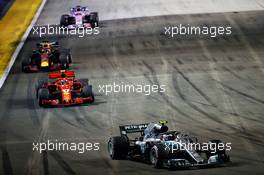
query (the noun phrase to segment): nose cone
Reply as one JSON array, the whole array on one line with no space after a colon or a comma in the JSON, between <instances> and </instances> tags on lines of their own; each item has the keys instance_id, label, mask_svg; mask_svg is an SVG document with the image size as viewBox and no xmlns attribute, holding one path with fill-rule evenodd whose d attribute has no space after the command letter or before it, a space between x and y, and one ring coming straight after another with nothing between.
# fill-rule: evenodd
<instances>
[{"instance_id":1,"label":"nose cone","mask_svg":"<svg viewBox=\"0 0 264 175\"><path fill-rule=\"evenodd\" d=\"M48 61L42 61L41 63L41 67L48 67L49 65Z\"/></svg>"},{"instance_id":2,"label":"nose cone","mask_svg":"<svg viewBox=\"0 0 264 175\"><path fill-rule=\"evenodd\" d=\"M66 103L70 103L71 101L71 93L69 92L63 92L62 96L63 98L63 102Z\"/></svg>"}]
</instances>

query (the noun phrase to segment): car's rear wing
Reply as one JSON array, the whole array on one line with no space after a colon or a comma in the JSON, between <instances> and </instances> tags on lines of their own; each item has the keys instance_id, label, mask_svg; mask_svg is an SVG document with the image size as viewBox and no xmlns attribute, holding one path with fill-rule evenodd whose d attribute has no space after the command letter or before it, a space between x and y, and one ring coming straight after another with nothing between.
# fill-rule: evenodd
<instances>
[{"instance_id":1,"label":"car's rear wing","mask_svg":"<svg viewBox=\"0 0 264 175\"><path fill-rule=\"evenodd\" d=\"M48 44L52 46L53 47L59 47L59 43L57 42L41 41L43 42L41 42L36 44L37 48L41 47L45 44Z\"/></svg>"},{"instance_id":2,"label":"car's rear wing","mask_svg":"<svg viewBox=\"0 0 264 175\"><path fill-rule=\"evenodd\" d=\"M148 123L144 123L146 124L137 124L127 125L119 126L120 130L120 134L122 135L126 135L130 133L137 133L137 132L141 133L142 136L144 131L147 127L148 125Z\"/></svg>"},{"instance_id":3,"label":"car's rear wing","mask_svg":"<svg viewBox=\"0 0 264 175\"><path fill-rule=\"evenodd\" d=\"M49 73L49 79L64 78L71 78L75 77L75 72L73 71L61 71L59 72L53 72Z\"/></svg>"}]
</instances>

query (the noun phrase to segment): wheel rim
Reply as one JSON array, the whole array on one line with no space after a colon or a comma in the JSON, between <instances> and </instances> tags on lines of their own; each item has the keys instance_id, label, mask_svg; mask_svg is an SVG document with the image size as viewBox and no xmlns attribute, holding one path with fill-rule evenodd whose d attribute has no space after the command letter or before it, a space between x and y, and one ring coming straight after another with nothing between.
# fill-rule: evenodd
<instances>
[{"instance_id":1,"label":"wheel rim","mask_svg":"<svg viewBox=\"0 0 264 175\"><path fill-rule=\"evenodd\" d=\"M151 164L155 165L157 161L157 157L156 152L155 150L151 150L150 155L150 160Z\"/></svg>"},{"instance_id":2,"label":"wheel rim","mask_svg":"<svg viewBox=\"0 0 264 175\"><path fill-rule=\"evenodd\" d=\"M113 145L111 141L109 141L108 146L108 151L111 157L112 157L113 153Z\"/></svg>"}]
</instances>

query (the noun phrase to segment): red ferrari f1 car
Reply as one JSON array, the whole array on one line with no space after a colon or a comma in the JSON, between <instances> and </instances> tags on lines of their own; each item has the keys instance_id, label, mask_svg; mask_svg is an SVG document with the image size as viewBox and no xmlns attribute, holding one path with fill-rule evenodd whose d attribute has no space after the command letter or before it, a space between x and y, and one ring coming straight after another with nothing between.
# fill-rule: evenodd
<instances>
[{"instance_id":1,"label":"red ferrari f1 car","mask_svg":"<svg viewBox=\"0 0 264 175\"><path fill-rule=\"evenodd\" d=\"M49 73L49 79L47 80L39 80L36 85L36 96L38 100L39 106L47 107L56 106L67 106L80 104L87 103L91 103L95 101L94 95L92 91L92 86L88 84L88 79L75 79L75 75L74 71L61 71L59 72L55 72Z\"/></svg>"}]
</instances>

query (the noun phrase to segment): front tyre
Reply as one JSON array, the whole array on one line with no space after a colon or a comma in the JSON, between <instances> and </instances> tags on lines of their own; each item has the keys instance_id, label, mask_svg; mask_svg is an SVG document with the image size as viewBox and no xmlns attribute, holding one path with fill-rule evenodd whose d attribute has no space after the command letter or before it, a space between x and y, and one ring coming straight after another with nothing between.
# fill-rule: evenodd
<instances>
[{"instance_id":1,"label":"front tyre","mask_svg":"<svg viewBox=\"0 0 264 175\"><path fill-rule=\"evenodd\" d=\"M64 27L69 25L69 17L71 16L67 15L62 15L60 21L60 26L64 26Z\"/></svg>"},{"instance_id":2,"label":"front tyre","mask_svg":"<svg viewBox=\"0 0 264 175\"><path fill-rule=\"evenodd\" d=\"M225 145L221 140L215 139L214 140L210 140L209 143L210 145L210 149L206 152L207 154L207 158L212 157L210 156L218 155L218 156L222 162L230 162L230 158L229 155L226 154L226 150L224 149L219 149L220 145L219 147L220 143L221 145Z\"/></svg>"},{"instance_id":3,"label":"front tyre","mask_svg":"<svg viewBox=\"0 0 264 175\"><path fill-rule=\"evenodd\" d=\"M30 64L30 60L28 59L23 59L21 64L22 68L22 72L26 73L30 71L29 70L28 68Z\"/></svg>"},{"instance_id":4,"label":"front tyre","mask_svg":"<svg viewBox=\"0 0 264 175\"><path fill-rule=\"evenodd\" d=\"M168 155L165 149L161 144L156 144L158 145L154 145L150 150L150 154L149 152L150 159L149 157L151 165L153 165L154 168L162 168L163 164L163 160L167 158L168 156Z\"/></svg>"},{"instance_id":5,"label":"front tyre","mask_svg":"<svg viewBox=\"0 0 264 175\"><path fill-rule=\"evenodd\" d=\"M99 19L98 12L91 12L89 16L89 20L92 25L92 28L98 27L99 25Z\"/></svg>"},{"instance_id":6,"label":"front tyre","mask_svg":"<svg viewBox=\"0 0 264 175\"><path fill-rule=\"evenodd\" d=\"M86 86L90 85L89 84L89 80L87 79L79 79L76 81L80 82L83 87Z\"/></svg>"},{"instance_id":7,"label":"front tyre","mask_svg":"<svg viewBox=\"0 0 264 175\"><path fill-rule=\"evenodd\" d=\"M38 90L38 102L40 107L46 107L46 106L44 102L44 100L48 100L50 95L49 92L49 90L44 88L42 88Z\"/></svg>"},{"instance_id":8,"label":"front tyre","mask_svg":"<svg viewBox=\"0 0 264 175\"><path fill-rule=\"evenodd\" d=\"M92 86L91 85L87 85L83 87L83 96L86 97L91 97L92 99L91 103L93 103L95 100L94 95L92 91Z\"/></svg>"},{"instance_id":9,"label":"front tyre","mask_svg":"<svg viewBox=\"0 0 264 175\"><path fill-rule=\"evenodd\" d=\"M36 98L38 98L39 89L42 88L43 88L48 85L48 80L46 79L42 79L38 80L39 81L35 84Z\"/></svg>"},{"instance_id":10,"label":"front tyre","mask_svg":"<svg viewBox=\"0 0 264 175\"><path fill-rule=\"evenodd\" d=\"M72 57L70 49L66 49L62 50L60 55L64 57L66 57L66 58L71 65L72 61Z\"/></svg>"},{"instance_id":11,"label":"front tyre","mask_svg":"<svg viewBox=\"0 0 264 175\"><path fill-rule=\"evenodd\" d=\"M60 58L60 62L64 70L65 69L69 69L69 62L66 56L65 55L61 55Z\"/></svg>"}]
</instances>

